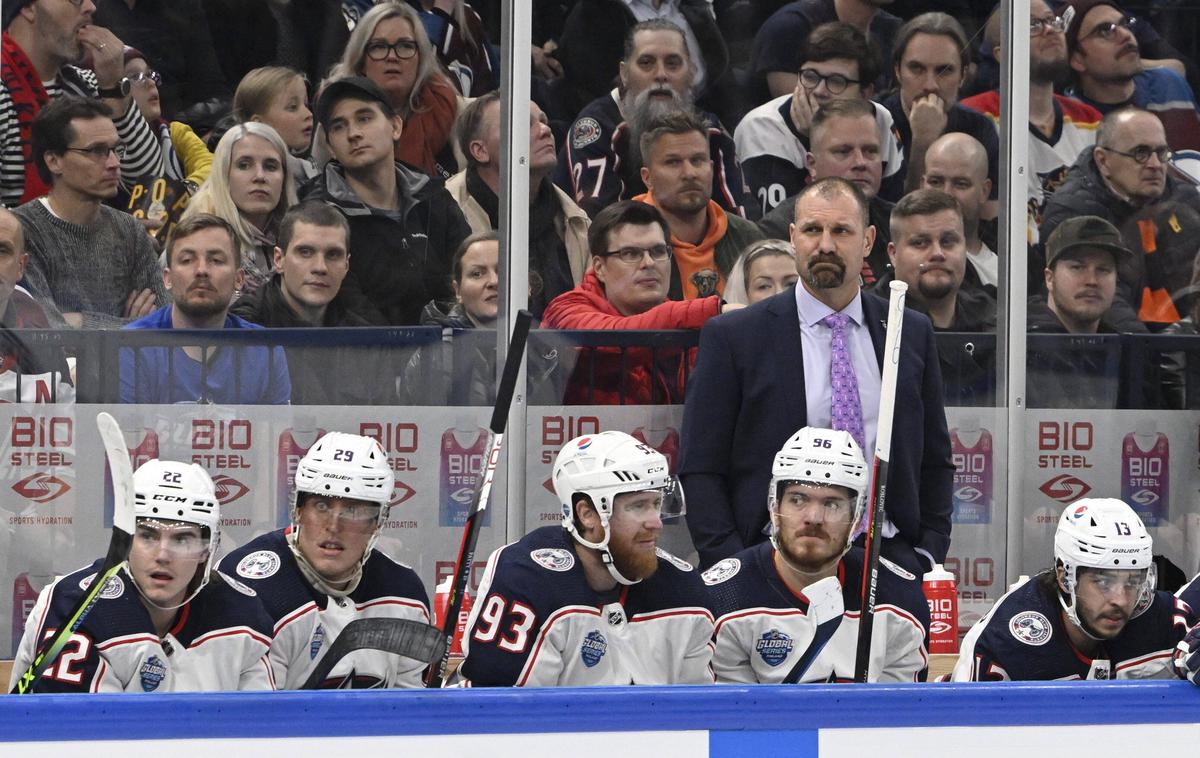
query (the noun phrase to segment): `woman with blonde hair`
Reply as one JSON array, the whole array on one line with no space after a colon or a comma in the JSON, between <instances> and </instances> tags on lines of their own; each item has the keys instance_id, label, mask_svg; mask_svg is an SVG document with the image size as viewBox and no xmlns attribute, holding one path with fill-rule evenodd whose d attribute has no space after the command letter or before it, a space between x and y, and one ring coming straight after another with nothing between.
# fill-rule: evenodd
<instances>
[{"instance_id":1,"label":"woman with blonde hair","mask_svg":"<svg viewBox=\"0 0 1200 758\"><path fill-rule=\"evenodd\" d=\"M794 248L790 242L777 239L765 239L755 241L746 246L736 262L727 280L723 296L727 302L751 305L778 293L795 284L799 278L796 268Z\"/></svg>"},{"instance_id":2,"label":"woman with blonde hair","mask_svg":"<svg viewBox=\"0 0 1200 758\"><path fill-rule=\"evenodd\" d=\"M447 178L458 170L450 141L458 107L457 90L440 69L438 59L417 13L407 4L396 2L381 2L363 15L351 34L341 61L333 66L324 83L349 76L367 76L387 94L392 106L403 119L402 135L396 143L395 157L432 176Z\"/></svg>"},{"instance_id":3,"label":"woman with blonde hair","mask_svg":"<svg viewBox=\"0 0 1200 758\"><path fill-rule=\"evenodd\" d=\"M233 115L239 123L262 122L274 128L283 139L290 152L288 163L298 183L314 176L317 170L313 163L308 159L314 125L308 97L307 77L293 69L281 66L267 66L251 70L241 80L233 97Z\"/></svg>"},{"instance_id":4,"label":"woman with blonde hair","mask_svg":"<svg viewBox=\"0 0 1200 758\"><path fill-rule=\"evenodd\" d=\"M209 177L189 203L184 218L200 213L210 213L228 221L236 230L241 251L242 268L246 273L245 291L253 291L270 277L276 236L279 224L287 209L297 202L294 180L287 164L288 147L277 131L267 124L252 121L234 126L222 137L215 150L212 170Z\"/></svg>"}]
</instances>

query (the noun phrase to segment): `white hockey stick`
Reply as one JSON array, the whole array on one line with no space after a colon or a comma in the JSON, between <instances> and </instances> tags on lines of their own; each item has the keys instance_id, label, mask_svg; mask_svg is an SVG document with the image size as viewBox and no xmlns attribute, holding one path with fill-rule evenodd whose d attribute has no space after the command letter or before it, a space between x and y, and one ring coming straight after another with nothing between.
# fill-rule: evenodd
<instances>
[{"instance_id":1,"label":"white hockey stick","mask_svg":"<svg viewBox=\"0 0 1200 758\"><path fill-rule=\"evenodd\" d=\"M134 500L132 468L130 458L121 430L113 417L104 411L97 415L97 423L104 446L112 478L114 501L113 529L105 559L89 586L55 634L45 642L26 671L21 675L13 689L12 694L28 694L33 692L41 675L55 660L74 632L78 629L103 590L124 564L131 545L134 528Z\"/></svg>"},{"instance_id":2,"label":"white hockey stick","mask_svg":"<svg viewBox=\"0 0 1200 758\"><path fill-rule=\"evenodd\" d=\"M844 613L843 590L836 576L830 576L813 583L804 588L803 594L809 601L807 616L816 622L816 632L808 647L781 682L785 684L792 684L800 681L840 626Z\"/></svg>"},{"instance_id":3,"label":"white hockey stick","mask_svg":"<svg viewBox=\"0 0 1200 758\"><path fill-rule=\"evenodd\" d=\"M862 604L855 662L855 682L867 682L879 570L879 558L886 501L889 463L898 370L907 284L894 280L890 285L890 292L883 361L876 441L873 466L873 484L870 502L863 570Z\"/></svg>"}]
</instances>

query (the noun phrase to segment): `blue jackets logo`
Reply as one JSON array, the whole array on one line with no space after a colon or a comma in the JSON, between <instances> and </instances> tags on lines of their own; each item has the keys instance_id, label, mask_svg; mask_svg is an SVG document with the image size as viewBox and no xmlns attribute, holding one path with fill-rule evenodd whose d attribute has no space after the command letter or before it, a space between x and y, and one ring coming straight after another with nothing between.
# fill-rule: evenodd
<instances>
[{"instance_id":1,"label":"blue jackets logo","mask_svg":"<svg viewBox=\"0 0 1200 758\"><path fill-rule=\"evenodd\" d=\"M596 666L604 656L607 650L607 642L604 636L598 631L592 631L587 634L584 641L581 646L580 652L583 663L589 668Z\"/></svg>"},{"instance_id":2,"label":"blue jackets logo","mask_svg":"<svg viewBox=\"0 0 1200 758\"><path fill-rule=\"evenodd\" d=\"M755 649L765 662L772 667L777 666L785 660L792 651L794 643L790 636L776 629L771 629L764 633L755 645Z\"/></svg>"},{"instance_id":3,"label":"blue jackets logo","mask_svg":"<svg viewBox=\"0 0 1200 758\"><path fill-rule=\"evenodd\" d=\"M146 692L151 692L157 689L166 675L166 667L162 660L156 656L151 655L142 665L139 672L141 688Z\"/></svg>"},{"instance_id":4,"label":"blue jackets logo","mask_svg":"<svg viewBox=\"0 0 1200 758\"><path fill-rule=\"evenodd\" d=\"M1018 640L1028 645L1037 646L1046 644L1052 638L1053 628L1049 619L1041 613L1036 611L1024 611L1013 616L1009 622L1010 633Z\"/></svg>"}]
</instances>

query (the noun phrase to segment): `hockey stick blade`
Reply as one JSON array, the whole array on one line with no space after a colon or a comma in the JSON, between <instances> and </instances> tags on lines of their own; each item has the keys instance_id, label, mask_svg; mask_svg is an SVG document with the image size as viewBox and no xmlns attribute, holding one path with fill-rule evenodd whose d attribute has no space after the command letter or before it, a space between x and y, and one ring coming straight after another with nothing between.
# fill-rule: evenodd
<instances>
[{"instance_id":1,"label":"hockey stick blade","mask_svg":"<svg viewBox=\"0 0 1200 758\"><path fill-rule=\"evenodd\" d=\"M445 641L439 628L422 622L409 619L381 618L361 618L350 622L340 633L302 685L301 689L319 689L334 667L349 654L357 650L366 649L376 650L399 655L429 664L435 663L442 658Z\"/></svg>"},{"instance_id":2,"label":"hockey stick blade","mask_svg":"<svg viewBox=\"0 0 1200 758\"><path fill-rule=\"evenodd\" d=\"M886 504L891 442L907 284L894 280L890 285L886 334L884 348L876 442L874 454L872 487L865 543L860 621L855 661L855 682L867 682L877 588L883 524Z\"/></svg>"},{"instance_id":3,"label":"hockey stick blade","mask_svg":"<svg viewBox=\"0 0 1200 758\"><path fill-rule=\"evenodd\" d=\"M489 430L489 444L482 473L465 524L456 560L442 632L445 640L445 649L440 661L434 664L427 673L426 686L434 689L443 685L454 635L456 631L464 593L469 586L470 574L483 514L488 504L496 467L498 463L506 425L532 321L532 315L526 310L520 310L517 316L510 339Z\"/></svg>"},{"instance_id":4,"label":"hockey stick blade","mask_svg":"<svg viewBox=\"0 0 1200 758\"><path fill-rule=\"evenodd\" d=\"M816 632L808 647L781 682L785 684L794 684L801 680L840 626L844 615L844 606L842 588L836 577L831 576L820 580L806 587L803 593L809 601L807 616L813 619L817 625Z\"/></svg>"},{"instance_id":5,"label":"hockey stick blade","mask_svg":"<svg viewBox=\"0 0 1200 758\"><path fill-rule=\"evenodd\" d=\"M103 590L124 564L131 546L134 527L134 499L131 461L122 433L115 419L106 412L97 415L97 423L105 449L113 484L114 508L113 528L105 559L87 589L56 632L44 642L27 669L17 680L12 694L29 694L34 691L42 673L51 665L92 608Z\"/></svg>"}]
</instances>

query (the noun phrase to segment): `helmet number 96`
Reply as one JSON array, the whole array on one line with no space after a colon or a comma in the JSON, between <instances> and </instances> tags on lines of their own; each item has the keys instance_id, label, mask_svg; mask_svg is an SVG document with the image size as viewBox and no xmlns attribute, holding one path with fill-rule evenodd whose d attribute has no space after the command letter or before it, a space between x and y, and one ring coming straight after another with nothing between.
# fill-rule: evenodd
<instances>
[{"instance_id":1,"label":"helmet number 96","mask_svg":"<svg viewBox=\"0 0 1200 758\"><path fill-rule=\"evenodd\" d=\"M832 440L824 438L815 438L814 441L814 445L821 448L832 449Z\"/></svg>"},{"instance_id":2,"label":"helmet number 96","mask_svg":"<svg viewBox=\"0 0 1200 758\"><path fill-rule=\"evenodd\" d=\"M353 450L336 449L333 456L333 460L338 461L351 462L353 459Z\"/></svg>"}]
</instances>

